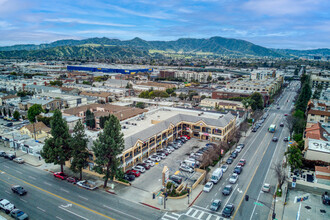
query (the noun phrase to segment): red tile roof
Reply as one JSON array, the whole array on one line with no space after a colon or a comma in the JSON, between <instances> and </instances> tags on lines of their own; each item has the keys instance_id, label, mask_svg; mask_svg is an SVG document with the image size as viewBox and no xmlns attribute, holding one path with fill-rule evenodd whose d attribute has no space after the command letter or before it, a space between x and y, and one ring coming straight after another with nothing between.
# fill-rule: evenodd
<instances>
[{"instance_id":1,"label":"red tile roof","mask_svg":"<svg viewBox=\"0 0 330 220\"><path fill-rule=\"evenodd\" d=\"M315 124L314 124L310 127L305 129L305 137L308 138L320 140L321 139L327 141L327 139L323 136L325 132L326 133L329 135L330 135L322 126L319 122Z\"/></svg>"}]
</instances>

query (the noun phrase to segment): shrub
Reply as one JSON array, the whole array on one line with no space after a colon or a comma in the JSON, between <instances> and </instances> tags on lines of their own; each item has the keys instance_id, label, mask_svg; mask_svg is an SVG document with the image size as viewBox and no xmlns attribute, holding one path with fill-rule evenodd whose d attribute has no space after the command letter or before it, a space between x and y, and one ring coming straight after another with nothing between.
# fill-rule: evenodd
<instances>
[{"instance_id":1,"label":"shrub","mask_svg":"<svg viewBox=\"0 0 330 220\"><path fill-rule=\"evenodd\" d=\"M293 139L297 142L301 141L303 136L302 134L294 134L293 137Z\"/></svg>"}]
</instances>

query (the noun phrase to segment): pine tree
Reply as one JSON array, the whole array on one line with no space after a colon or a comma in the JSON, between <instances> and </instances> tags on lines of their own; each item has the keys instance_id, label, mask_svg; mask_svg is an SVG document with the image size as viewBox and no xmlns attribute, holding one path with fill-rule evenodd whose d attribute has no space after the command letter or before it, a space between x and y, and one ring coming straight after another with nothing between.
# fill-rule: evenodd
<instances>
[{"instance_id":1,"label":"pine tree","mask_svg":"<svg viewBox=\"0 0 330 220\"><path fill-rule=\"evenodd\" d=\"M45 144L42 151L41 152L41 156L45 159L46 163L52 163L57 164L61 166L61 172L63 172L63 166L67 160L71 159L71 151L70 144L71 136L70 136L68 127L66 122L62 117L62 113L57 108L54 113L53 117L51 121L51 133L52 137L46 139Z\"/></svg>"},{"instance_id":2,"label":"pine tree","mask_svg":"<svg viewBox=\"0 0 330 220\"><path fill-rule=\"evenodd\" d=\"M91 116L91 112L89 109L87 110L85 116L86 114L85 120L87 128L88 126L89 128L91 123L90 122Z\"/></svg>"},{"instance_id":3,"label":"pine tree","mask_svg":"<svg viewBox=\"0 0 330 220\"><path fill-rule=\"evenodd\" d=\"M103 132L99 133L98 139L94 143L93 150L96 158L95 162L96 166L94 168L95 171L100 174L104 174L104 188L106 187L109 178L113 179L116 174L120 173L121 169L119 168L120 160L116 157L121 154L124 148L124 143L123 134L121 131L121 126L119 121L114 115L110 115L110 119L105 122L105 124Z\"/></svg>"},{"instance_id":4,"label":"pine tree","mask_svg":"<svg viewBox=\"0 0 330 220\"><path fill-rule=\"evenodd\" d=\"M70 169L74 172L79 172L80 174L80 179L82 179L82 170L87 164L87 160L89 156L89 153L87 148L88 140L85 133L84 127L80 119L76 124L74 128L72 138L70 144L72 151L72 160Z\"/></svg>"}]
</instances>

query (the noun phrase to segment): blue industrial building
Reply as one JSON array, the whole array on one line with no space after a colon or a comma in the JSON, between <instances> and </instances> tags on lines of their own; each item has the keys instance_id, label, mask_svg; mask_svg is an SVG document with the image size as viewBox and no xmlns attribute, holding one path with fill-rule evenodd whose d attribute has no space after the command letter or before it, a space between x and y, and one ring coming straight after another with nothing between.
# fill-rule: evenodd
<instances>
[{"instance_id":1,"label":"blue industrial building","mask_svg":"<svg viewBox=\"0 0 330 220\"><path fill-rule=\"evenodd\" d=\"M84 71L95 72L112 73L128 74L133 75L139 73L149 73L153 72L153 70L152 68L146 69L121 69L103 68L93 67L75 66L67 66L67 70L70 71Z\"/></svg>"}]
</instances>

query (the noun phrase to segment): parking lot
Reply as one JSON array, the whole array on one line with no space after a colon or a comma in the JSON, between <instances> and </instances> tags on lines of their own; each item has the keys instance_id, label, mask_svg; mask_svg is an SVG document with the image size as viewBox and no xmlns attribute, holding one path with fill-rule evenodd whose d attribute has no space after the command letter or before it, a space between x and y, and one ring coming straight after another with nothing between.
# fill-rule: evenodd
<instances>
[{"instance_id":1,"label":"parking lot","mask_svg":"<svg viewBox=\"0 0 330 220\"><path fill-rule=\"evenodd\" d=\"M170 154L164 159L157 163L152 167L144 173L142 173L140 177L138 177L133 181L131 182L134 187L142 189L149 192L155 192L161 189L162 183L162 171L165 165L169 170L171 175L175 174L182 177L183 181L190 186L200 177L201 173L197 172L190 173L179 170L180 164L183 160L187 159L191 152L194 152L198 150L198 148L204 147L208 142L193 138L184 143L179 149L174 151Z\"/></svg>"}]
</instances>

